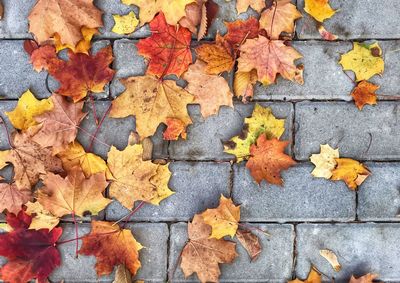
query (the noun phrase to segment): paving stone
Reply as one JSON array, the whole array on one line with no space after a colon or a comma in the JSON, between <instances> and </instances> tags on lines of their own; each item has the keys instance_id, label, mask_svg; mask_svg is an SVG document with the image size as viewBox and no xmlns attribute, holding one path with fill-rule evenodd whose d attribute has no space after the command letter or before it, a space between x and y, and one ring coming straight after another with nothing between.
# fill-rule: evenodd
<instances>
[{"instance_id":1,"label":"paving stone","mask_svg":"<svg viewBox=\"0 0 400 283\"><path fill-rule=\"evenodd\" d=\"M172 176L169 182L169 187L176 193L162 201L159 206L145 205L131 217L132 221L187 221L192 218L194 214L201 212L211 206L218 206L220 194L229 195L229 188L230 166L228 163L214 163L202 162L198 163L190 162L172 162L169 166ZM106 215L106 220L118 220L127 215L129 211L116 201L107 206Z\"/></svg>"},{"instance_id":2,"label":"paving stone","mask_svg":"<svg viewBox=\"0 0 400 283\"><path fill-rule=\"evenodd\" d=\"M236 204L241 204L241 218L243 221L260 222L268 222L272 221L281 222L314 221L342 221L340 222L355 220L356 203L355 202L355 193L349 190L343 182L335 182L321 178L315 178L310 174L314 167L310 164L301 163L283 172L282 176L284 181L284 186L280 187L262 182L260 186L254 181L244 163L234 166L234 176L232 197Z\"/></svg>"},{"instance_id":3,"label":"paving stone","mask_svg":"<svg viewBox=\"0 0 400 283\"><path fill-rule=\"evenodd\" d=\"M295 118L296 124L295 157L300 160L308 160L312 153L318 153L320 150L320 144L329 144L333 147L339 147L341 157L347 157L354 158L358 160L395 160L400 158L400 123L398 123L400 116L400 103L395 101L393 102L380 102L374 107L368 106L364 107L362 111L358 110L353 103L337 102L301 102L296 104L296 114Z\"/></svg>"},{"instance_id":4,"label":"paving stone","mask_svg":"<svg viewBox=\"0 0 400 283\"><path fill-rule=\"evenodd\" d=\"M0 23L0 38L29 38L32 36L28 31L28 16L31 10L37 1L33 0L19 1L11 0L3 0L4 10L4 16Z\"/></svg>"},{"instance_id":5,"label":"paving stone","mask_svg":"<svg viewBox=\"0 0 400 283\"><path fill-rule=\"evenodd\" d=\"M237 244L237 249L238 256L232 264L220 264L221 270L220 282L287 282L291 277L293 257L293 252L294 230L292 225L279 225L269 224L265 225L252 224L248 224L267 231L272 235L269 237L258 232L254 232L259 237L262 247L262 251L257 260L250 262L248 255L236 238L234 240ZM183 273L179 265L176 270L172 277L173 268L177 265L179 255L187 240L187 223L178 223L171 226L170 248L169 261L169 278L171 282L198 282L197 275L193 275L186 279L184 279Z\"/></svg>"},{"instance_id":6,"label":"paving stone","mask_svg":"<svg viewBox=\"0 0 400 283\"><path fill-rule=\"evenodd\" d=\"M372 175L367 178L358 191L358 218L362 221L400 221L399 215L400 211L400 163L396 162L391 163L365 163L372 173Z\"/></svg>"},{"instance_id":7,"label":"paving stone","mask_svg":"<svg viewBox=\"0 0 400 283\"><path fill-rule=\"evenodd\" d=\"M233 160L234 156L223 152L224 150L222 141L227 141L234 136L239 135L242 131L245 117L251 116L255 103L250 103L246 105L239 103L235 103L234 109L225 106L221 108L218 114L204 119L201 114L199 106L189 106L189 113L194 123L187 128L188 135L186 140L181 139L177 141L171 141L169 148L170 159L179 160ZM285 132L281 139L292 141L292 134L291 134L293 115L293 106L289 103L259 103L265 107L271 107L275 116L285 120ZM290 145L287 152L291 153Z\"/></svg>"},{"instance_id":8,"label":"paving stone","mask_svg":"<svg viewBox=\"0 0 400 283\"><path fill-rule=\"evenodd\" d=\"M145 247L139 252L142 265L134 279L144 280L147 282L165 282L167 265L167 242L169 233L167 225L162 223L158 224L152 224L139 223L127 225L126 229L131 229L135 239ZM94 256L84 256L80 255L78 259L75 258L75 241L59 246L62 259L62 266L54 271L50 277L50 280L58 282L64 280L67 282L110 282L114 279L114 274L97 278L95 267L96 260ZM62 225L64 232L61 241L75 238L75 233L74 226L69 224ZM79 226L79 235L81 236L90 232L90 224L83 224ZM79 241L79 248L81 245L81 241Z\"/></svg>"},{"instance_id":9,"label":"paving stone","mask_svg":"<svg viewBox=\"0 0 400 283\"><path fill-rule=\"evenodd\" d=\"M347 282L353 273L357 277L368 273L376 273L380 275L379 281L388 282L398 282L400 277L400 264L399 262L400 252L398 248L398 243L400 239L400 224L381 224L367 223L365 224L302 224L298 225L296 230L297 238L297 243L296 247L297 257L296 274L298 278L306 278L312 264L321 272L327 276L324 280L327 282ZM337 255L342 267L341 272L335 272L330 265L319 253L319 249L328 249L333 251Z\"/></svg>"},{"instance_id":10,"label":"paving stone","mask_svg":"<svg viewBox=\"0 0 400 283\"><path fill-rule=\"evenodd\" d=\"M332 8L340 10L330 19L325 21L324 25L327 30L339 36L339 39L358 39L381 38L400 38L399 30L393 27L399 26L398 17L398 12L400 9L400 2L395 0L385 0L381 1L367 0L356 0L352 1L340 0L330 0ZM298 37L302 39L319 39L321 38L316 28L316 21L304 11L304 0L297 0L298 9L303 13L303 18L298 21L297 30Z\"/></svg>"}]
</instances>

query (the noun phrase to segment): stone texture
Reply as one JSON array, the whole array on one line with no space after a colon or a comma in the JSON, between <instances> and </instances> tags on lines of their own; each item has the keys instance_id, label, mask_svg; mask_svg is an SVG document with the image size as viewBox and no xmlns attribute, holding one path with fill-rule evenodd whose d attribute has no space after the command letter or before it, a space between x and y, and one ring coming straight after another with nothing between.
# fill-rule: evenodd
<instances>
[{"instance_id":1,"label":"stone texture","mask_svg":"<svg viewBox=\"0 0 400 283\"><path fill-rule=\"evenodd\" d=\"M398 282L400 275L399 260L400 252L398 248L398 243L400 239L400 224L381 224L368 223L364 224L302 224L298 225L296 230L297 236L297 243L296 247L297 257L296 274L298 278L306 278L312 264L321 272L327 276L323 279L327 282L347 282L353 273L357 277L369 272L380 274L379 280L385 282ZM319 253L319 249L330 249L338 256L338 260L342 265L342 270L335 273L330 265Z\"/></svg>"},{"instance_id":2,"label":"stone texture","mask_svg":"<svg viewBox=\"0 0 400 283\"><path fill-rule=\"evenodd\" d=\"M131 217L132 221L187 221L192 218L194 214L201 212L210 207L218 205L221 194L229 196L229 181L230 167L228 163L224 163L220 164L203 162L199 163L189 162L172 162L169 166L172 176L169 183L169 187L176 193L162 201L159 207L147 204L139 210ZM125 207L115 201L109 205L106 211L106 216L107 220L118 220L130 213Z\"/></svg>"},{"instance_id":3,"label":"stone texture","mask_svg":"<svg viewBox=\"0 0 400 283\"><path fill-rule=\"evenodd\" d=\"M284 181L284 187L267 184L263 181L260 186L254 181L244 163L239 165L234 165L234 180L232 197L236 204L241 204L241 218L243 221L258 222L269 222L273 221L282 222L315 221L342 221L340 222L355 220L355 193L349 190L344 183L339 181L335 182L321 178L314 178L311 173L313 166L309 164L299 164L283 172L282 176Z\"/></svg>"},{"instance_id":4,"label":"stone texture","mask_svg":"<svg viewBox=\"0 0 400 283\"><path fill-rule=\"evenodd\" d=\"M167 265L167 242L169 233L167 225L162 223L158 224L152 224L138 223L136 224L130 224L125 228L131 230L136 240L141 243L144 247L139 253L142 267L134 278L138 280L144 280L147 282L165 282ZM59 246L62 257L62 266L54 271L50 277L50 280L58 282L64 280L67 282L110 282L114 278L114 274L97 278L95 267L96 260L94 256L84 256L80 255L77 260L75 257L75 242L71 242ZM63 224L64 233L60 240L74 239L75 235L74 225L69 224ZM90 224L84 224L79 226L79 235L81 236L90 232ZM79 246L82 244L80 240Z\"/></svg>"},{"instance_id":5,"label":"stone texture","mask_svg":"<svg viewBox=\"0 0 400 283\"><path fill-rule=\"evenodd\" d=\"M4 16L0 23L0 38L28 38L32 36L28 31L28 16L31 10L37 1L33 0L19 1L12 0L3 0L4 8Z\"/></svg>"},{"instance_id":6,"label":"stone texture","mask_svg":"<svg viewBox=\"0 0 400 283\"><path fill-rule=\"evenodd\" d=\"M364 107L362 111L358 110L353 103L337 102L301 102L296 104L296 114L295 119L296 123L295 154L296 158L300 160L308 160L312 153L317 153L321 150L319 145L329 143L332 147L339 148L341 157L348 157L359 160L395 160L400 158L400 125L398 122L400 118L400 102L380 102L374 107L368 106Z\"/></svg>"},{"instance_id":7,"label":"stone texture","mask_svg":"<svg viewBox=\"0 0 400 283\"><path fill-rule=\"evenodd\" d=\"M400 9L400 2L396 0L385 0L381 1L367 0L356 0L352 1L342 0L331 0L330 3L333 9L340 9L333 17L325 21L324 25L327 30L339 36L339 39L360 39L381 38L388 39L400 37L399 30L393 27L398 26L398 12ZM316 28L316 23L314 19L304 12L304 0L297 0L298 9L303 13L303 18L298 21L297 30L297 34L300 39L319 39L321 38Z\"/></svg>"},{"instance_id":8,"label":"stone texture","mask_svg":"<svg viewBox=\"0 0 400 283\"><path fill-rule=\"evenodd\" d=\"M366 166L371 170L372 174L362 185L358 191L358 218L362 221L400 221L399 213L400 203L400 163L396 162L391 163L366 163Z\"/></svg>"},{"instance_id":9,"label":"stone texture","mask_svg":"<svg viewBox=\"0 0 400 283\"><path fill-rule=\"evenodd\" d=\"M224 152L222 141L227 141L234 136L239 135L242 131L245 117L251 116L255 103L250 103L246 105L239 103L235 103L234 109L227 107L222 107L218 114L204 119L201 114L198 106L189 106L189 112L194 123L188 127L188 135L186 140L171 141L169 148L170 159L178 160L214 160L218 161L225 160L233 160L234 156ZM259 103L265 107L271 107L275 116L278 118L285 119L285 132L281 139L292 142L293 108L292 104L288 103ZM291 153L291 147L288 145L288 152Z\"/></svg>"},{"instance_id":10,"label":"stone texture","mask_svg":"<svg viewBox=\"0 0 400 283\"><path fill-rule=\"evenodd\" d=\"M287 282L291 277L293 257L293 251L294 231L292 225L276 225L272 224L264 225L253 224L249 223L251 225L267 231L272 235L269 237L259 232L255 232L259 238L262 246L262 251L257 260L251 262L245 250L235 237L234 241L237 243L237 249L238 256L232 264L220 264L221 270L220 282ZM187 223L178 223L171 226L169 265L169 279L173 282L198 282L197 275L191 275L188 279L184 279L183 273L179 265L176 269L175 274L172 275L173 269L177 264L179 255L187 239Z\"/></svg>"}]
</instances>

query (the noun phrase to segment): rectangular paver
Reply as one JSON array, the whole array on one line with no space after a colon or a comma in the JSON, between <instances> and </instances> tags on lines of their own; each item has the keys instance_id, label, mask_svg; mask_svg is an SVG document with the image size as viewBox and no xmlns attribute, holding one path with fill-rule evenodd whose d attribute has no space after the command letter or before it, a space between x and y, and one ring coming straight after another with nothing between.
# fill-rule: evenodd
<instances>
[{"instance_id":1,"label":"rectangular paver","mask_svg":"<svg viewBox=\"0 0 400 283\"><path fill-rule=\"evenodd\" d=\"M358 277L367 273L376 273L380 275L379 279L384 282L398 282L400 277L400 261L399 263L400 252L398 245L400 238L400 224L381 224L368 223L364 224L299 224L296 229L297 239L296 249L297 255L296 276L303 279L306 278L312 264L321 272L328 277L323 278L330 283L332 279L336 282L348 282L352 274ZM330 265L318 252L322 249L328 249L333 251L337 255L339 262L342 266L341 271L335 272Z\"/></svg>"},{"instance_id":2,"label":"rectangular paver","mask_svg":"<svg viewBox=\"0 0 400 283\"><path fill-rule=\"evenodd\" d=\"M0 38L27 38L32 36L28 31L28 16L36 1L34 0L17 1L13 0L3 0L4 10L4 16L0 23Z\"/></svg>"},{"instance_id":3,"label":"rectangular paver","mask_svg":"<svg viewBox=\"0 0 400 283\"><path fill-rule=\"evenodd\" d=\"M309 164L300 163L289 169L283 172L282 176L284 181L284 187L267 184L263 181L260 186L254 181L250 174L248 169L242 164L234 166L234 175L233 192L232 197L234 202L241 205L241 218L243 221L260 222L268 222L272 221L281 222L314 221L348 221L355 220L355 212L356 208L355 193L349 190L344 183L339 181L335 182L321 178L315 178L310 174L314 167Z\"/></svg>"},{"instance_id":4,"label":"rectangular paver","mask_svg":"<svg viewBox=\"0 0 400 283\"><path fill-rule=\"evenodd\" d=\"M339 149L341 157L348 157L360 160L395 160L400 158L400 123L398 122L400 118L400 104L397 100L393 102L380 102L375 106L365 106L362 111L358 110L353 103L339 102L301 102L296 104L295 125L296 134L295 141L295 155L298 160L308 160L312 153L319 153L321 144L326 144Z\"/></svg>"}]
</instances>

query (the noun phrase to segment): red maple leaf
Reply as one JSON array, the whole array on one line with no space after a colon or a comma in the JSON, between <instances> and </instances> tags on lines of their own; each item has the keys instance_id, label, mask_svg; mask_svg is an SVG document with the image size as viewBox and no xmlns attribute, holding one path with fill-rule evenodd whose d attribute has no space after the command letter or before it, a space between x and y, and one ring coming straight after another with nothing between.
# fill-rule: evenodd
<instances>
[{"instance_id":1,"label":"red maple leaf","mask_svg":"<svg viewBox=\"0 0 400 283\"><path fill-rule=\"evenodd\" d=\"M191 33L188 29L178 26L167 25L164 14L161 11L149 24L152 35L145 39L139 40L137 47L140 54L149 59L149 65L146 73L159 77L163 77L170 74L174 74L179 77L187 70L189 65L192 63L192 55L190 49Z\"/></svg>"},{"instance_id":2,"label":"red maple leaf","mask_svg":"<svg viewBox=\"0 0 400 283\"><path fill-rule=\"evenodd\" d=\"M12 283L24 283L36 278L39 283L47 282L47 277L51 274L53 270L61 264L60 254L55 245L62 233L62 228L54 228L50 233L48 229L32 230L28 229L33 218L21 210L17 216L13 214L7 214L7 223L14 229L10 232L6 233L0 235L0 256L6 257L8 261L0 270L0 279Z\"/></svg>"}]
</instances>

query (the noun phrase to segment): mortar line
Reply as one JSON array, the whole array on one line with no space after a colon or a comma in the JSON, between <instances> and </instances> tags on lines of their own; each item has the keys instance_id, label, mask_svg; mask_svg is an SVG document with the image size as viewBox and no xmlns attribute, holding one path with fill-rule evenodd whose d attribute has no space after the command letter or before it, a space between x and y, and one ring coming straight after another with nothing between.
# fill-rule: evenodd
<instances>
[{"instance_id":1,"label":"mortar line","mask_svg":"<svg viewBox=\"0 0 400 283\"><path fill-rule=\"evenodd\" d=\"M293 234L294 232L293 245L293 251L292 256L293 254L292 265L292 278L290 279L294 280L296 279L296 275L297 259L297 224L295 224L294 227Z\"/></svg>"}]
</instances>

